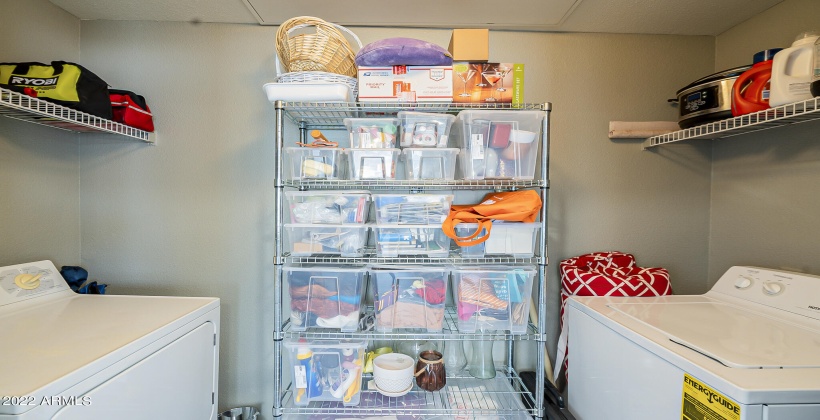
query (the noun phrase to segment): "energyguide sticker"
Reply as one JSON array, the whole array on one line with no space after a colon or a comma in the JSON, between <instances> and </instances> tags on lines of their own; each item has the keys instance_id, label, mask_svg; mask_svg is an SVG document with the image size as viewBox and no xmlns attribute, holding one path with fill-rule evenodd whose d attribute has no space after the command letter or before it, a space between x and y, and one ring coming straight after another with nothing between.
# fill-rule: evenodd
<instances>
[{"instance_id":1,"label":"energyguide sticker","mask_svg":"<svg viewBox=\"0 0 820 420\"><path fill-rule=\"evenodd\" d=\"M740 420L741 416L741 408L738 403L703 383L689 374L684 374L681 420Z\"/></svg>"}]
</instances>

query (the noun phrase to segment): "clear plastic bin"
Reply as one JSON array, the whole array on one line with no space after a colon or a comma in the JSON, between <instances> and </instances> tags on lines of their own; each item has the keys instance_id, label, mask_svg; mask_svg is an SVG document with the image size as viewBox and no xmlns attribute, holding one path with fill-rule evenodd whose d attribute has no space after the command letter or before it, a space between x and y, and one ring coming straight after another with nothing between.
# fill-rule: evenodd
<instances>
[{"instance_id":1,"label":"clear plastic bin","mask_svg":"<svg viewBox=\"0 0 820 420\"><path fill-rule=\"evenodd\" d=\"M369 191L286 191L285 194L289 204L292 223L336 224L364 224L367 220L370 196Z\"/></svg>"},{"instance_id":2,"label":"clear plastic bin","mask_svg":"<svg viewBox=\"0 0 820 420\"><path fill-rule=\"evenodd\" d=\"M375 314L375 327L377 331L389 332L395 329L420 328L432 332L442 331L449 275L449 268L440 266L374 266L369 269L371 282L373 286Z\"/></svg>"},{"instance_id":3,"label":"clear plastic bin","mask_svg":"<svg viewBox=\"0 0 820 420\"><path fill-rule=\"evenodd\" d=\"M470 247L461 247L461 253L463 257L482 258L486 255L509 255L519 258L529 258L534 256L537 236L541 228L540 223L509 223L493 222L489 237L485 242ZM456 225L455 234L460 237L466 237L476 232L479 225L474 223L464 223ZM482 228L481 236L485 233Z\"/></svg>"},{"instance_id":4,"label":"clear plastic bin","mask_svg":"<svg viewBox=\"0 0 820 420\"><path fill-rule=\"evenodd\" d=\"M401 225L397 224L385 225L376 224L374 228L374 233L377 257L396 257L402 255L422 255L433 258L449 257L450 239L443 231L440 224L430 225Z\"/></svg>"},{"instance_id":5,"label":"clear plastic bin","mask_svg":"<svg viewBox=\"0 0 820 420\"><path fill-rule=\"evenodd\" d=\"M396 148L396 139L399 133L399 118L345 118L344 123L348 130L350 135L350 148Z\"/></svg>"},{"instance_id":6,"label":"clear plastic bin","mask_svg":"<svg viewBox=\"0 0 820 420\"><path fill-rule=\"evenodd\" d=\"M401 121L402 135L400 143L402 147L433 147L446 148L447 146L451 126L455 119L453 115L415 112L411 111L400 111L397 115Z\"/></svg>"},{"instance_id":7,"label":"clear plastic bin","mask_svg":"<svg viewBox=\"0 0 820 420\"><path fill-rule=\"evenodd\" d=\"M403 152L405 163L406 179L411 180L419 180L440 179L453 180L455 177L456 160L460 149L455 148L404 148Z\"/></svg>"},{"instance_id":8,"label":"clear plastic bin","mask_svg":"<svg viewBox=\"0 0 820 420\"><path fill-rule=\"evenodd\" d=\"M292 382L292 401L297 406L305 406L314 401L341 401L344 406L355 406L359 404L363 369L366 350L366 341L358 341L310 339L301 339L297 340L285 340L284 344L290 354Z\"/></svg>"},{"instance_id":9,"label":"clear plastic bin","mask_svg":"<svg viewBox=\"0 0 820 420\"><path fill-rule=\"evenodd\" d=\"M397 159L400 152L400 149L348 149L344 151L347 156L350 174L350 178L358 180L377 179L395 179Z\"/></svg>"},{"instance_id":10,"label":"clear plastic bin","mask_svg":"<svg viewBox=\"0 0 820 420\"><path fill-rule=\"evenodd\" d=\"M372 198L375 204L376 220L378 224L408 224L415 225L440 224L444 222L449 213L454 196L446 194L374 194Z\"/></svg>"},{"instance_id":11,"label":"clear plastic bin","mask_svg":"<svg viewBox=\"0 0 820 420\"><path fill-rule=\"evenodd\" d=\"M458 114L456 125L459 132L457 136L461 150L460 157L460 164L464 179L513 179L530 180L534 178L544 113L539 111L483 110L465 110Z\"/></svg>"},{"instance_id":12,"label":"clear plastic bin","mask_svg":"<svg viewBox=\"0 0 820 420\"><path fill-rule=\"evenodd\" d=\"M457 301L458 327L461 332L474 332L478 330L508 330L514 334L524 334L527 329L532 288L536 270L534 266L520 266L456 267L453 271L453 284Z\"/></svg>"},{"instance_id":13,"label":"clear plastic bin","mask_svg":"<svg viewBox=\"0 0 820 420\"><path fill-rule=\"evenodd\" d=\"M345 179L344 173L345 167L342 160L342 149L338 148L285 147L284 149L289 158L290 164L285 168L289 168L289 178L294 180L311 179Z\"/></svg>"},{"instance_id":14,"label":"clear plastic bin","mask_svg":"<svg viewBox=\"0 0 820 420\"><path fill-rule=\"evenodd\" d=\"M368 225L331 225L309 224L285 224L284 227L287 234L285 243L286 249L290 251L292 256L333 255L340 255L346 257L362 257L367 240Z\"/></svg>"},{"instance_id":15,"label":"clear plastic bin","mask_svg":"<svg viewBox=\"0 0 820 420\"><path fill-rule=\"evenodd\" d=\"M283 275L289 286L288 290L290 299L291 317L291 330L296 331L304 331L309 327L331 328L346 332L355 332L358 328L361 304L364 292L366 266L357 266L337 267L322 265L285 265L283 269Z\"/></svg>"}]
</instances>

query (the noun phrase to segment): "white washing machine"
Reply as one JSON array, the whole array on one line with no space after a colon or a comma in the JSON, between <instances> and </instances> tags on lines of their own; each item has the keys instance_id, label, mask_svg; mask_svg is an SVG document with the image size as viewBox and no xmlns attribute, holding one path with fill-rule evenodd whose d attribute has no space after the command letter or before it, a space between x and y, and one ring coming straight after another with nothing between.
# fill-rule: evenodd
<instances>
[{"instance_id":1,"label":"white washing machine","mask_svg":"<svg viewBox=\"0 0 820 420\"><path fill-rule=\"evenodd\" d=\"M217 410L219 300L215 298L160 297L101 295L79 295L73 292L49 260L0 268L0 420L29 420L52 419L59 420L204 419L215 419Z\"/></svg>"},{"instance_id":2,"label":"white washing machine","mask_svg":"<svg viewBox=\"0 0 820 420\"><path fill-rule=\"evenodd\" d=\"M579 420L662 420L666 419L703 420L820 420L820 277L751 267L731 267L705 295L646 298L575 297L568 302L569 341L568 400L570 412Z\"/></svg>"}]
</instances>

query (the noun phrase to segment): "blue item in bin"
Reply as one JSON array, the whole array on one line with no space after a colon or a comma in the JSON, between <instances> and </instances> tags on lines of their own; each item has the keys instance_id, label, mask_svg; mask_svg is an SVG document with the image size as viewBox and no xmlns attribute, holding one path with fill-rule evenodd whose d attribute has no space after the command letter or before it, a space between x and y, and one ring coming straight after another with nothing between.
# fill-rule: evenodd
<instances>
[{"instance_id":1,"label":"blue item in bin","mask_svg":"<svg viewBox=\"0 0 820 420\"><path fill-rule=\"evenodd\" d=\"M296 403L301 402L302 398L312 399L321 396L323 391L320 381L320 374L314 368L314 355L309 347L305 346L298 349L297 358L299 365L294 368L294 383L297 391L295 397Z\"/></svg>"}]
</instances>

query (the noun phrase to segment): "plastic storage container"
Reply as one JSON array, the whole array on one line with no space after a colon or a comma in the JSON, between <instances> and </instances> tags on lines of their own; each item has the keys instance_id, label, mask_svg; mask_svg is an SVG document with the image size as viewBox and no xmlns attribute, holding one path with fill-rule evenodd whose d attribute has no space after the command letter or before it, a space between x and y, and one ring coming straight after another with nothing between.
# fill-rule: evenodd
<instances>
[{"instance_id":1,"label":"plastic storage container","mask_svg":"<svg viewBox=\"0 0 820 420\"><path fill-rule=\"evenodd\" d=\"M292 223L336 224L364 224L367 220L370 196L369 191L286 191L285 194L289 204Z\"/></svg>"},{"instance_id":2,"label":"plastic storage container","mask_svg":"<svg viewBox=\"0 0 820 420\"><path fill-rule=\"evenodd\" d=\"M495 255L510 255L517 258L528 258L533 257L535 253L536 239L541 228L541 223L505 223L495 222L492 226L489 237L485 242L470 247L461 247L461 253L463 257L478 258ZM474 233L479 225L472 223L464 223L456 225L455 234L460 237L465 237Z\"/></svg>"},{"instance_id":3,"label":"plastic storage container","mask_svg":"<svg viewBox=\"0 0 820 420\"><path fill-rule=\"evenodd\" d=\"M402 147L433 147L446 148L448 141L451 126L455 119L453 115L415 112L411 111L400 111L397 115L401 122L402 134L400 143Z\"/></svg>"},{"instance_id":4,"label":"plastic storage container","mask_svg":"<svg viewBox=\"0 0 820 420\"><path fill-rule=\"evenodd\" d=\"M374 194L372 198L375 204L376 220L378 224L402 224L419 225L436 224L441 225L448 215L454 196L446 194Z\"/></svg>"},{"instance_id":5,"label":"plastic storage container","mask_svg":"<svg viewBox=\"0 0 820 420\"><path fill-rule=\"evenodd\" d=\"M774 107L799 101L807 100L812 98L810 87L814 68L814 45L818 38L818 34L813 32L804 32L799 35L790 48L784 49L776 54L773 60L771 81L770 106Z\"/></svg>"},{"instance_id":6,"label":"plastic storage container","mask_svg":"<svg viewBox=\"0 0 820 420\"><path fill-rule=\"evenodd\" d=\"M287 234L285 243L286 249L290 251L292 256L333 255L340 255L344 257L362 257L367 240L368 225L330 225L308 224L285 224L284 227Z\"/></svg>"},{"instance_id":7,"label":"plastic storage container","mask_svg":"<svg viewBox=\"0 0 820 420\"><path fill-rule=\"evenodd\" d=\"M311 327L332 328L347 332L355 332L358 328L361 304L364 292L364 285L366 269L362 266L337 267L321 265L286 265L283 269L284 279L288 281L291 313L291 329L295 331L303 331Z\"/></svg>"},{"instance_id":8,"label":"plastic storage container","mask_svg":"<svg viewBox=\"0 0 820 420\"><path fill-rule=\"evenodd\" d=\"M432 258L449 257L450 239L443 231L440 224L422 225L404 225L394 224L382 225L376 224L374 228L374 234L377 257L396 257L404 255L422 255Z\"/></svg>"},{"instance_id":9,"label":"plastic storage container","mask_svg":"<svg viewBox=\"0 0 820 420\"><path fill-rule=\"evenodd\" d=\"M514 334L526 333L533 280L536 274L535 266L518 266L456 267L453 271L453 284L457 301L458 327L461 332L474 332L478 330L508 330Z\"/></svg>"},{"instance_id":10,"label":"plastic storage container","mask_svg":"<svg viewBox=\"0 0 820 420\"><path fill-rule=\"evenodd\" d=\"M288 147L284 149L289 158L290 164L288 167L290 171L289 178L294 180L311 179L344 179L344 173L345 167L342 160L342 149L338 148Z\"/></svg>"},{"instance_id":11,"label":"plastic storage container","mask_svg":"<svg viewBox=\"0 0 820 420\"><path fill-rule=\"evenodd\" d=\"M298 339L300 340L287 340L283 343L290 353L292 381L292 399L294 404L298 406L308 405L312 401L341 401L344 406L357 406L360 401L361 382L366 348L366 341L314 340Z\"/></svg>"},{"instance_id":12,"label":"plastic storage container","mask_svg":"<svg viewBox=\"0 0 820 420\"><path fill-rule=\"evenodd\" d=\"M411 328L420 328L432 332L442 332L449 275L449 269L441 266L374 266L369 270L371 282L373 286L375 314L375 327L377 331L389 332L394 329Z\"/></svg>"},{"instance_id":13,"label":"plastic storage container","mask_svg":"<svg viewBox=\"0 0 820 420\"><path fill-rule=\"evenodd\" d=\"M400 150L385 148L383 149L349 149L345 151L348 159L350 178L358 180L377 179L396 179L396 168L397 160Z\"/></svg>"},{"instance_id":14,"label":"plastic storage container","mask_svg":"<svg viewBox=\"0 0 820 420\"><path fill-rule=\"evenodd\" d=\"M540 136L544 113L539 111L483 110L464 110L458 114L456 125L459 132L457 136L461 150L459 156L463 179L514 179L529 180L534 178L536 163L540 141Z\"/></svg>"},{"instance_id":15,"label":"plastic storage container","mask_svg":"<svg viewBox=\"0 0 820 420\"><path fill-rule=\"evenodd\" d=\"M423 180L438 179L453 180L455 177L456 160L460 149L455 148L404 148L403 152L405 163L406 179L411 180Z\"/></svg>"},{"instance_id":16,"label":"plastic storage container","mask_svg":"<svg viewBox=\"0 0 820 420\"><path fill-rule=\"evenodd\" d=\"M350 148L375 148L379 149L396 147L396 139L399 133L399 118L345 118L344 123L348 130L350 135Z\"/></svg>"}]
</instances>

